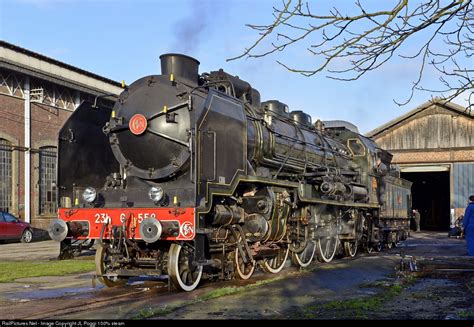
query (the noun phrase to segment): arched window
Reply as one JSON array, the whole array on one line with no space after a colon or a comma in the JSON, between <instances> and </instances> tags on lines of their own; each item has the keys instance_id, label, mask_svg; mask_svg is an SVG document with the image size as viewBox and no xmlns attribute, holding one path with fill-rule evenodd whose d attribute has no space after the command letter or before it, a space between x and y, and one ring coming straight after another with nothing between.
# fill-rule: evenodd
<instances>
[{"instance_id":1,"label":"arched window","mask_svg":"<svg viewBox=\"0 0 474 327\"><path fill-rule=\"evenodd\" d=\"M0 139L0 211L5 211L10 212L12 208L12 150L11 143L4 139Z\"/></svg>"},{"instance_id":2,"label":"arched window","mask_svg":"<svg viewBox=\"0 0 474 327\"><path fill-rule=\"evenodd\" d=\"M39 208L40 214L48 215L52 215L56 214L57 208L56 176L56 165L57 151L56 147L42 147L39 152L40 190L40 194L39 201L40 199Z\"/></svg>"}]
</instances>

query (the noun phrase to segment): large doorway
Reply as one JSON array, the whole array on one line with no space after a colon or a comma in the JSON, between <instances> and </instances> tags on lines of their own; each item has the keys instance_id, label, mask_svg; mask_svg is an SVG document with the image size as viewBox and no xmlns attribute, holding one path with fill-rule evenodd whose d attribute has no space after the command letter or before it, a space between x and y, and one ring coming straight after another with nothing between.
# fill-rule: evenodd
<instances>
[{"instance_id":1,"label":"large doorway","mask_svg":"<svg viewBox=\"0 0 474 327\"><path fill-rule=\"evenodd\" d=\"M419 210L421 217L421 230L449 230L450 220L450 176L449 171L443 171L441 172L402 172L401 177L413 182L412 189L412 207Z\"/></svg>"}]
</instances>

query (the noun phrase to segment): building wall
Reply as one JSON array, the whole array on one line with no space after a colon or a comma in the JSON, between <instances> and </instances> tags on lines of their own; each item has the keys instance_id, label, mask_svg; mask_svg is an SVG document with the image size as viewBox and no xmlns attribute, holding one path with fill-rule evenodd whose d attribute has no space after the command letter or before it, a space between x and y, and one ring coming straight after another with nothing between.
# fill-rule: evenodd
<instances>
[{"instance_id":1,"label":"building wall","mask_svg":"<svg viewBox=\"0 0 474 327\"><path fill-rule=\"evenodd\" d=\"M40 179L40 164L39 159L40 155L39 150L45 146L50 146L57 147L57 135L59 130L62 125L70 115L72 111L57 108L42 104L32 103L31 106L31 171L31 221L37 227L44 227L43 222L44 218L51 218L55 215L40 215L39 203ZM25 152L23 148L25 145L24 132L24 100L16 97L0 94L0 115L3 121L0 128L0 137L9 141L15 146L12 153L12 171L13 175L12 200L12 206L10 210L12 213L19 216L24 220L24 158Z\"/></svg>"},{"instance_id":2,"label":"building wall","mask_svg":"<svg viewBox=\"0 0 474 327\"><path fill-rule=\"evenodd\" d=\"M405 164L428 163L434 163L467 162L474 161L474 150L470 149L432 150L428 150L424 151L416 150L408 151L410 150L400 151L387 149L394 155L392 161L395 164Z\"/></svg>"},{"instance_id":3,"label":"building wall","mask_svg":"<svg viewBox=\"0 0 474 327\"><path fill-rule=\"evenodd\" d=\"M10 142L14 146L23 147L24 143L24 117L23 113L24 107L24 101L21 99L6 95L0 94L0 117L2 118L2 122L0 125L0 138L5 139ZM23 179L24 163L24 159L23 152L17 148L12 151L12 203L11 212L16 215L23 213L24 195Z\"/></svg>"},{"instance_id":4,"label":"building wall","mask_svg":"<svg viewBox=\"0 0 474 327\"><path fill-rule=\"evenodd\" d=\"M44 147L57 147L57 136L60 128L79 104L85 100L93 101L94 95L85 93L40 79L29 76L30 84L30 103L31 122L30 135L31 177L30 196L31 200L30 213L30 221L34 227L46 229L50 220L57 214L40 214L40 150ZM24 118L25 106L25 95L23 91L27 75L22 74L0 67L0 138L5 139L12 144L12 203L9 211L25 221L25 196L24 177L25 171L24 167L25 147L25 122ZM102 103L106 102L110 106L111 102L101 99Z\"/></svg>"},{"instance_id":5,"label":"building wall","mask_svg":"<svg viewBox=\"0 0 474 327\"><path fill-rule=\"evenodd\" d=\"M454 183L453 197L454 207L456 211L454 216L457 217L464 214L465 209L468 203L468 197L474 193L474 162L470 163L455 163L453 166L453 177Z\"/></svg>"},{"instance_id":6,"label":"building wall","mask_svg":"<svg viewBox=\"0 0 474 327\"><path fill-rule=\"evenodd\" d=\"M451 206L455 211L456 217L464 213L467 198L470 194L474 194L474 117L445 107L435 103L430 106L399 122L390 128L372 137L380 147L388 150L394 155L391 163L403 166L410 166L435 165L449 167L451 183Z\"/></svg>"},{"instance_id":7,"label":"building wall","mask_svg":"<svg viewBox=\"0 0 474 327\"><path fill-rule=\"evenodd\" d=\"M435 104L430 107L417 113L389 130L374 137L377 143L384 148L392 151L407 150L422 150L426 152L455 149L470 149L472 154L474 143L474 119L448 109L440 107Z\"/></svg>"},{"instance_id":8,"label":"building wall","mask_svg":"<svg viewBox=\"0 0 474 327\"><path fill-rule=\"evenodd\" d=\"M39 228L46 228L51 218L55 218L57 214L40 214L40 151L44 147L55 147L57 150L58 141L57 139L59 130L72 112L64 109L60 109L42 104L31 103L31 114L32 118L31 125L31 147L36 150L31 153L31 196L32 201L31 206L31 212L34 219L35 226Z\"/></svg>"}]
</instances>

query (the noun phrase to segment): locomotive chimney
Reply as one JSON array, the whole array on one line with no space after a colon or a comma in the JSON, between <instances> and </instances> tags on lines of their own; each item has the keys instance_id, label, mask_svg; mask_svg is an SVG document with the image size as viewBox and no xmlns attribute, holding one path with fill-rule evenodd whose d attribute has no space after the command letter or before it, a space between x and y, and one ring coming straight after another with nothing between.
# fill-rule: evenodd
<instances>
[{"instance_id":1,"label":"locomotive chimney","mask_svg":"<svg viewBox=\"0 0 474 327\"><path fill-rule=\"evenodd\" d=\"M192 82L195 84L198 84L198 79L199 75L198 71L200 62L195 59L186 55L170 53L171 54L164 54L160 56L161 64L161 71L162 75L170 75L172 74L176 77L180 77Z\"/></svg>"}]
</instances>

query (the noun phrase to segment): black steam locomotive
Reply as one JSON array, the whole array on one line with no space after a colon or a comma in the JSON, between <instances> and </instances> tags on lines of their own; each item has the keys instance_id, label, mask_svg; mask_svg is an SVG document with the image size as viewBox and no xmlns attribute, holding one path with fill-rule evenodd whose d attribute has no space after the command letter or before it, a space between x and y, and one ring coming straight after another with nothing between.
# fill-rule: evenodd
<instances>
[{"instance_id":1,"label":"black steam locomotive","mask_svg":"<svg viewBox=\"0 0 474 327\"><path fill-rule=\"evenodd\" d=\"M50 224L50 236L65 245L72 240L98 239L96 258L97 274L105 285L112 286L122 284L130 277L141 275L167 275L177 289L188 291L194 290L202 279L250 279L258 264L265 272L279 273L289 257L299 267L309 266L315 255L321 261L329 263L338 252L354 257L359 247L369 251L392 245L406 238L409 232L410 183L397 177L389 168L392 156L347 124L328 128L319 120L313 125L310 116L301 111L289 111L288 106L276 100L261 102L259 92L246 82L221 70L198 75L198 60L179 54L169 54L160 56L162 74L143 77L124 89L112 110L83 103L60 130L58 162L59 218Z\"/></svg>"}]
</instances>

